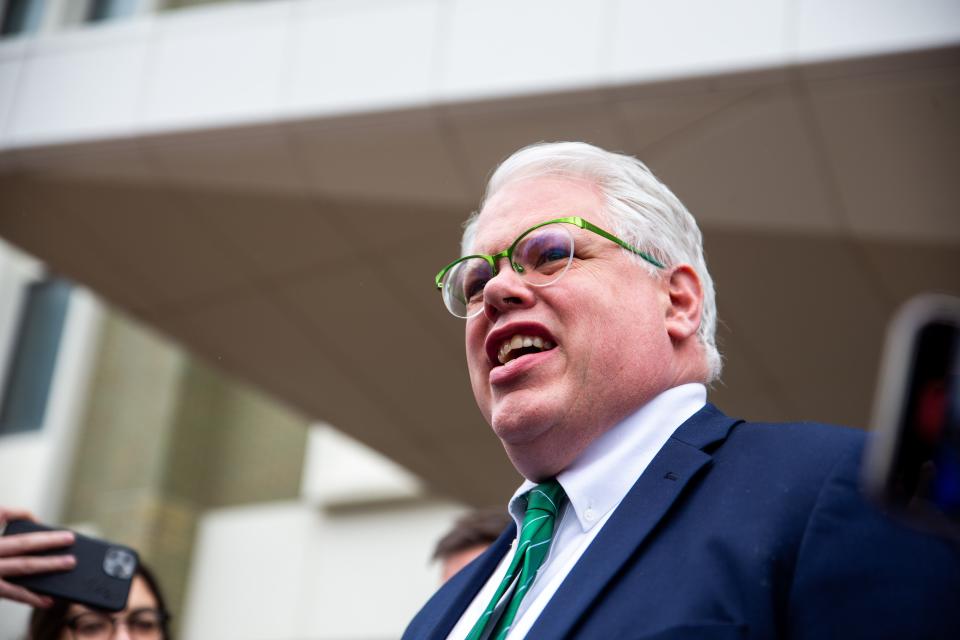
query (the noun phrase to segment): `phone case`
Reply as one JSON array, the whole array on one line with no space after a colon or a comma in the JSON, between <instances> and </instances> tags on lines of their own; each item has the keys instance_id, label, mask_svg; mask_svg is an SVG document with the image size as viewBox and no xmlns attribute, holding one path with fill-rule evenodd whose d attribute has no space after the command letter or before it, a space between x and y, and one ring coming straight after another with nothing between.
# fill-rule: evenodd
<instances>
[{"instance_id":1,"label":"phone case","mask_svg":"<svg viewBox=\"0 0 960 640\"><path fill-rule=\"evenodd\" d=\"M93 608L116 612L125 608L131 584L139 562L137 553L132 548L77 534L72 546L39 552L33 555L54 555L73 554L78 562L73 570L11 577L6 578L9 582L20 585L32 591L82 604ZM40 531L62 530L24 520L15 520L8 522L3 536Z\"/></svg>"}]
</instances>

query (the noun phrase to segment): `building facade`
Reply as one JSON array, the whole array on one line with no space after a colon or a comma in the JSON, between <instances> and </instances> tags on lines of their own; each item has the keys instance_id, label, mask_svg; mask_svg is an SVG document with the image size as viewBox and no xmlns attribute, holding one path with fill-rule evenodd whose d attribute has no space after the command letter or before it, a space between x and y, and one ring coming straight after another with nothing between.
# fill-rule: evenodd
<instances>
[{"instance_id":1,"label":"building facade","mask_svg":"<svg viewBox=\"0 0 960 640\"><path fill-rule=\"evenodd\" d=\"M463 364L462 327L443 310L431 278L455 255L460 230L495 163L520 146L542 140L583 140L639 156L679 195L701 223L718 295L725 375L709 396L729 413L757 419L809 419L867 426L886 320L904 300L925 290L960 295L960 185L955 178L959 150L960 6L953 0L736 0L732 2L628 0L0 0L0 383L0 503L32 508L39 516L133 544L156 567L175 604L180 638L394 638L437 581L427 556L438 535L466 505L502 504L519 480L473 405ZM26 611L0 603L0 637L17 637Z\"/></svg>"}]
</instances>

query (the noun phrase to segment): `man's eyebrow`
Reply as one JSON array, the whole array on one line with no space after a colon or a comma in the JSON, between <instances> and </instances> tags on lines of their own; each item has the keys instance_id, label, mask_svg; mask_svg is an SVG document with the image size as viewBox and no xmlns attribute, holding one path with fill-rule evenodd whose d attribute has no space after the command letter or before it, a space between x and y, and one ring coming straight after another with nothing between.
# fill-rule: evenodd
<instances>
[{"instance_id":1,"label":"man's eyebrow","mask_svg":"<svg viewBox=\"0 0 960 640\"><path fill-rule=\"evenodd\" d=\"M509 243L499 248L492 248L488 245L483 245L475 244L470 253L464 255L494 255L508 248L510 245Z\"/></svg>"}]
</instances>

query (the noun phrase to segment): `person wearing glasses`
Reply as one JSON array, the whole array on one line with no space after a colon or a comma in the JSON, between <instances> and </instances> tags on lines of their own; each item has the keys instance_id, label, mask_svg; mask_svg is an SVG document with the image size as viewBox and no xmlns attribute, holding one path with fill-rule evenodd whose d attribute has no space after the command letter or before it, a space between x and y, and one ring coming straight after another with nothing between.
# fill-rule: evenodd
<instances>
[{"instance_id":1,"label":"person wearing glasses","mask_svg":"<svg viewBox=\"0 0 960 640\"><path fill-rule=\"evenodd\" d=\"M34 609L29 626L29 640L171 640L169 629L170 617L157 581L150 570L141 562L133 579L126 609L116 613L95 610L82 605L61 600L54 601L50 607Z\"/></svg>"},{"instance_id":2,"label":"person wearing glasses","mask_svg":"<svg viewBox=\"0 0 960 640\"><path fill-rule=\"evenodd\" d=\"M524 481L507 505L513 521L488 550L446 582L409 624L405 639L600 638L946 638L960 629L960 553L955 545L898 527L863 502L856 487L862 432L812 423L763 424L728 417L707 401L707 386L718 379L723 364L715 342L716 301L697 223L678 198L637 159L581 143L542 143L519 150L501 164L490 178L480 209L465 225L460 257L441 269L434 281L444 305L464 326L467 368L477 405ZM757 313L763 313L763 289L756 291Z\"/></svg>"}]
</instances>

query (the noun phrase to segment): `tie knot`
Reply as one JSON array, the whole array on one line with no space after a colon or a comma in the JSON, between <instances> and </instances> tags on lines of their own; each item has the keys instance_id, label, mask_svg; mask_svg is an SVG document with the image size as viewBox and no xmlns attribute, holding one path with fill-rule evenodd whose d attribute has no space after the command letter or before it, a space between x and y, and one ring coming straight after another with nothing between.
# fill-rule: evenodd
<instances>
[{"instance_id":1,"label":"tie knot","mask_svg":"<svg viewBox=\"0 0 960 640\"><path fill-rule=\"evenodd\" d=\"M538 511L548 513L555 517L558 515L559 509L565 497L564 490L557 481L553 479L538 485L527 494L527 507L525 520L530 517L531 511Z\"/></svg>"},{"instance_id":2,"label":"tie knot","mask_svg":"<svg viewBox=\"0 0 960 640\"><path fill-rule=\"evenodd\" d=\"M523 525L519 531L514 556L501 583L486 610L467 636L467 640L478 640L482 638L494 638L502 640L509 631L529 586L533 583L549 551L556 518L566 496L556 479L538 485L526 494L527 505Z\"/></svg>"}]
</instances>

